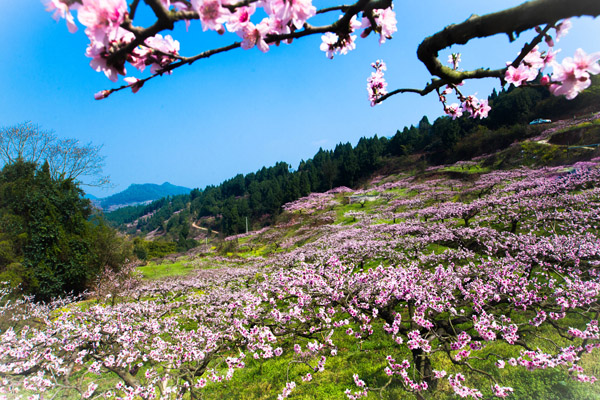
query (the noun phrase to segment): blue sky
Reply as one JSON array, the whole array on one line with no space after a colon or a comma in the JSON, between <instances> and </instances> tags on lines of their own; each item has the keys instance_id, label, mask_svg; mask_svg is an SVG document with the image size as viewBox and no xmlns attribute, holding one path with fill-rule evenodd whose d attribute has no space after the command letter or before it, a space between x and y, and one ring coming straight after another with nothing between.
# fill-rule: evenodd
<instances>
[{"instance_id":1,"label":"blue sky","mask_svg":"<svg viewBox=\"0 0 600 400\"><path fill-rule=\"evenodd\" d=\"M238 49L176 70L173 75L153 80L137 93L121 92L101 101L94 101L93 93L115 86L102 74L92 70L84 53L88 41L82 30L70 35L63 20L57 24L39 1L2 2L3 22L0 26L2 61L0 65L0 127L31 121L59 136L102 145L106 163L105 172L114 184L111 188L84 188L99 198L123 190L131 183L161 183L165 181L193 188L216 184L239 173L247 173L283 160L296 168L300 160L312 157L320 147L331 149L339 142L356 143L361 136L390 136L406 125L416 124L424 114L432 121L443 112L435 96L422 97L412 94L398 95L373 108L369 106L365 82L371 71L370 63L381 58L389 65L386 75L390 90L401 87L422 87L430 79L425 68L416 58L416 48L423 38L440 30L448 24L463 21L473 13L484 14L522 3L514 0L498 0L449 2L438 0L398 3L395 9L399 22L395 38L380 46L375 36L357 40L357 50L330 60L319 50L320 36L310 37L271 49L266 55L256 49L246 50ZM483 66L497 68L514 57L530 33L510 45L505 35L482 40L452 49L463 53L463 68ZM572 55L577 46L589 53L600 50L600 21L589 19L574 20L571 32L559 44L562 49L559 59ZM181 55L188 55L237 40L237 36L203 33L199 23L192 23L188 34L182 25L171 34L181 42ZM498 84L496 80L468 83L463 92L484 97ZM314 4L319 8L331 3L315 0ZM132 67L128 67L129 74L138 76Z\"/></svg>"}]
</instances>

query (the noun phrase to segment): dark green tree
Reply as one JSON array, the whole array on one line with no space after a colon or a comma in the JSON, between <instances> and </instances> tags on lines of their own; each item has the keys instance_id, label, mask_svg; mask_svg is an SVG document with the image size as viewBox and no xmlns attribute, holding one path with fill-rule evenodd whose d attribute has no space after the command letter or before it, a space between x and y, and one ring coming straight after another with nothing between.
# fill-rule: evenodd
<instances>
[{"instance_id":1,"label":"dark green tree","mask_svg":"<svg viewBox=\"0 0 600 400\"><path fill-rule=\"evenodd\" d=\"M90 202L82 197L82 192L71 179L52 178L47 162L40 169L33 163L19 161L5 166L0 173L0 218L3 222L0 228L0 236L6 239L4 258L8 264L0 265L0 273L19 280L24 291L44 300L70 292L80 293L94 280L104 264L111 264L112 260L106 258L110 250L100 251L101 244L93 242L103 235L99 235L104 226L97 226L88 221L91 214Z\"/></svg>"}]
</instances>

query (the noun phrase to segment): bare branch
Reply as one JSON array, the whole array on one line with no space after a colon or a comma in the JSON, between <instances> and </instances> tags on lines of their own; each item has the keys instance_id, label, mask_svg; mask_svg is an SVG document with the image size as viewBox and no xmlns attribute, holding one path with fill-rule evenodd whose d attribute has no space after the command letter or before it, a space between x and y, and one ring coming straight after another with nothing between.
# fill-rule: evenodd
<instances>
[{"instance_id":1,"label":"bare branch","mask_svg":"<svg viewBox=\"0 0 600 400\"><path fill-rule=\"evenodd\" d=\"M100 177L104 164L104 157L100 155L103 146L95 146L90 143L82 145L75 139L58 139L53 132L41 130L37 125L27 122L14 126L0 129L0 165L11 164L20 161L30 162L39 165L44 162L48 162L51 176L55 179L65 179L78 180L84 176L89 177L100 176L97 180L89 184L93 186L101 186L108 183L108 177Z\"/></svg>"}]
</instances>

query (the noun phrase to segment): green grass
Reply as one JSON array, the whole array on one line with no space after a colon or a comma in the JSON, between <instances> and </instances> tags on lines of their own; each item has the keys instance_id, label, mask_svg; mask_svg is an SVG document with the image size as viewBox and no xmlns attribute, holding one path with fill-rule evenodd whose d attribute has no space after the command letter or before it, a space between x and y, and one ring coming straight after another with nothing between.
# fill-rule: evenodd
<instances>
[{"instance_id":1,"label":"green grass","mask_svg":"<svg viewBox=\"0 0 600 400\"><path fill-rule=\"evenodd\" d=\"M334 357L328 356L324 372L316 372L299 360L298 356L291 350L294 343L300 343L305 350L306 340L300 338L287 340L282 346L284 353L281 357L265 360L254 360L250 352L246 352L246 367L235 372L233 379L223 384L209 384L203 394L203 399L275 399L285 386L286 380L295 382L297 386L289 398L306 400L313 399L345 399L345 389L357 390L352 377L355 373L372 388L382 387L388 382L384 369L387 365L385 358L389 354L398 361L412 358L406 346L395 344L388 335L382 332L381 326L374 326L374 335L364 343L339 331L334 334L333 341L338 345L338 355ZM514 346L501 342L490 343L480 355L489 358L471 361L474 366L489 372L504 386L512 386L515 392L512 398L522 400L535 400L542 399L563 400L600 399L600 389L595 385L584 384L571 379L565 369L553 369L529 371L522 367L512 367L508 365L502 370L495 367L496 355L501 355L505 360L519 355ZM453 365L445 355L438 353L431 356L434 369L445 369L450 374L461 372L468 377L464 385L481 388L485 399L493 399L490 380L480 375L474 374ZM367 399L416 399L397 383L392 383L381 394L376 391L369 392ZM443 380L435 391L430 391L426 398L440 400L457 399L447 381ZM600 355L594 353L584 357L584 364L593 368L593 372L598 372ZM301 380L309 371L313 377L312 382L306 383ZM313 367L318 363L317 357L304 360ZM553 339L559 340L558 336L550 334Z\"/></svg>"},{"instance_id":2,"label":"green grass","mask_svg":"<svg viewBox=\"0 0 600 400\"><path fill-rule=\"evenodd\" d=\"M344 393L345 389L357 390L352 377L355 372L364 380L375 386L383 386L386 382L384 370L386 363L385 359L392 345L391 339L381 332L381 326L375 329L375 339L362 344L358 340L341 332L334 334L334 341L339 347L338 355L327 357L324 372L315 372L307 364L296 362L300 360L292 349L294 343L299 343L305 351L307 340L299 338L294 341L290 340L282 346L285 352L282 356L267 360L254 360L251 353L246 353L246 368L236 371L232 380L224 384L209 384L204 393L204 399L275 399L285 386L287 378L298 385L289 398L306 400L319 399L347 399ZM405 393L399 386L390 385L382 397L388 399L414 399L412 395ZM318 362L318 357L305 359L313 368ZM313 378L312 382L303 382L301 378L310 372ZM377 399L379 394L371 393L368 398Z\"/></svg>"},{"instance_id":3,"label":"green grass","mask_svg":"<svg viewBox=\"0 0 600 400\"><path fill-rule=\"evenodd\" d=\"M143 279L152 280L164 278L172 276L182 276L191 273L196 267L189 261L185 259L181 259L171 263L167 262L159 264L152 263L152 262L144 266L138 267L137 270L141 275Z\"/></svg>"},{"instance_id":4,"label":"green grass","mask_svg":"<svg viewBox=\"0 0 600 400\"><path fill-rule=\"evenodd\" d=\"M490 170L492 169L482 167L479 165L476 165L472 166L450 166L442 168L436 171L436 172L440 171L441 172L459 172L471 174L476 173L484 173L492 171Z\"/></svg>"}]
</instances>

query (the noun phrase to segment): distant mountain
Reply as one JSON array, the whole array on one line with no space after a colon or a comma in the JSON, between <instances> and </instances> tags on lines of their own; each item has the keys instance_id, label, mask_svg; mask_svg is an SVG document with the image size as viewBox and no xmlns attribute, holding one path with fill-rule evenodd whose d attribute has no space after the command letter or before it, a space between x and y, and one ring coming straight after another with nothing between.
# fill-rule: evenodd
<instances>
[{"instance_id":1,"label":"distant mountain","mask_svg":"<svg viewBox=\"0 0 600 400\"><path fill-rule=\"evenodd\" d=\"M161 185L153 184L133 184L123 191L99 200L100 207L106 211L110 211L127 206L141 204L145 204L164 197L191 193L191 189L186 187L178 186L166 182Z\"/></svg>"}]
</instances>

